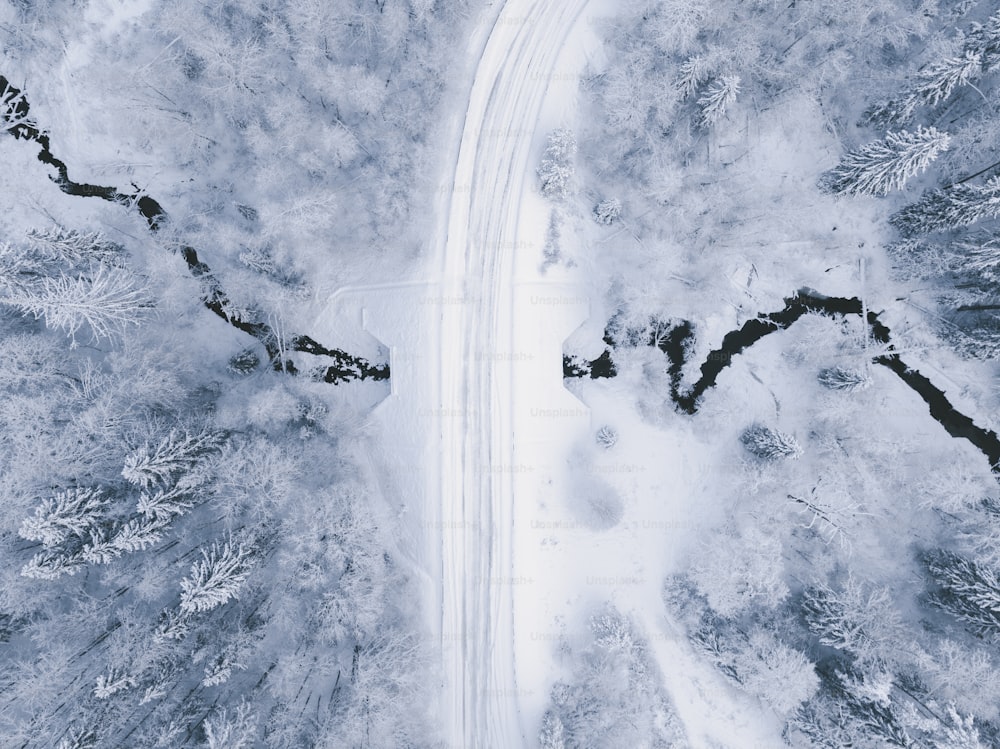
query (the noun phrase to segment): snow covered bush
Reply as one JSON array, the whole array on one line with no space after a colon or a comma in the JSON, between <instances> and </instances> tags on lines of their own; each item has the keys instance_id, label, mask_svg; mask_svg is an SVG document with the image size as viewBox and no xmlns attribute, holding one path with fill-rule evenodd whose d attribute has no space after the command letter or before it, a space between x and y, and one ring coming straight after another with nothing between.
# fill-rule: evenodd
<instances>
[{"instance_id":1,"label":"snow covered bush","mask_svg":"<svg viewBox=\"0 0 1000 749\"><path fill-rule=\"evenodd\" d=\"M834 194L853 194L883 196L894 190L901 189L910 178L922 171L943 152L949 148L950 136L932 127L919 127L913 132L902 131L895 133L889 132L884 139L867 144L845 155L838 166L824 174L820 181L821 188Z\"/></svg>"},{"instance_id":2,"label":"snow covered bush","mask_svg":"<svg viewBox=\"0 0 1000 749\"><path fill-rule=\"evenodd\" d=\"M612 448L618 442L618 434L615 429L607 425L605 425L598 429L596 436L597 444L606 449Z\"/></svg>"},{"instance_id":3,"label":"snow covered bush","mask_svg":"<svg viewBox=\"0 0 1000 749\"><path fill-rule=\"evenodd\" d=\"M747 451L761 460L775 460L785 458L798 458L802 453L802 448L796 439L792 436L777 430L756 423L747 428L740 437L741 442Z\"/></svg>"},{"instance_id":4,"label":"snow covered bush","mask_svg":"<svg viewBox=\"0 0 1000 749\"><path fill-rule=\"evenodd\" d=\"M575 172L573 160L577 150L577 145L575 137L572 132L566 129L558 129L549 134L541 163L537 170L540 180L540 187L542 195L556 201L564 199L569 194Z\"/></svg>"}]
</instances>

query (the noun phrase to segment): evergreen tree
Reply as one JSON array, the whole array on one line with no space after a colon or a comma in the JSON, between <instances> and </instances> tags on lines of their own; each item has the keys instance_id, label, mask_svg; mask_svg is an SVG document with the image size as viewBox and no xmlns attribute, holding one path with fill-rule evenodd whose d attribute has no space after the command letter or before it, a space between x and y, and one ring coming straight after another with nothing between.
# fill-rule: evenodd
<instances>
[{"instance_id":1,"label":"evergreen tree","mask_svg":"<svg viewBox=\"0 0 1000 749\"><path fill-rule=\"evenodd\" d=\"M818 379L821 384L830 389L847 392L851 392L866 389L872 385L871 375L863 370L833 367L824 369L818 374Z\"/></svg>"},{"instance_id":2,"label":"evergreen tree","mask_svg":"<svg viewBox=\"0 0 1000 749\"><path fill-rule=\"evenodd\" d=\"M966 226L981 220L1000 216L1000 175L989 179L981 185L962 183L927 193L918 201L906 207L892 216L889 221L905 236Z\"/></svg>"},{"instance_id":3,"label":"evergreen tree","mask_svg":"<svg viewBox=\"0 0 1000 749\"><path fill-rule=\"evenodd\" d=\"M915 132L888 133L885 139L867 144L845 155L838 166L824 174L820 181L821 189L837 194L858 194L883 196L895 189L901 189L909 178L922 171L942 152L949 148L949 134L934 129L918 127Z\"/></svg>"},{"instance_id":4,"label":"evergreen tree","mask_svg":"<svg viewBox=\"0 0 1000 749\"><path fill-rule=\"evenodd\" d=\"M242 544L227 541L221 547L215 542L208 551L202 551L202 559L192 565L190 576L181 581L182 592L180 605L181 611L188 614L210 610L225 603L236 596L249 574L248 566L251 554Z\"/></svg>"},{"instance_id":5,"label":"evergreen tree","mask_svg":"<svg viewBox=\"0 0 1000 749\"><path fill-rule=\"evenodd\" d=\"M974 24L967 35L965 49L980 55L984 70L988 72L1000 63L1000 11L990 16L984 24Z\"/></svg>"},{"instance_id":6,"label":"evergreen tree","mask_svg":"<svg viewBox=\"0 0 1000 749\"><path fill-rule=\"evenodd\" d=\"M34 516L24 519L18 534L27 540L40 541L47 547L57 546L71 536L85 538L101 520L108 503L99 489L78 487L64 491L44 500L40 506L36 508Z\"/></svg>"},{"instance_id":7,"label":"evergreen tree","mask_svg":"<svg viewBox=\"0 0 1000 749\"><path fill-rule=\"evenodd\" d=\"M606 449L612 448L618 441L618 432L611 427L607 425L603 426L597 431L596 438L597 443L602 447Z\"/></svg>"},{"instance_id":8,"label":"evergreen tree","mask_svg":"<svg viewBox=\"0 0 1000 749\"><path fill-rule=\"evenodd\" d=\"M148 518L154 518L158 520L167 520L173 517L182 515L193 506L193 502L188 495L182 489L175 487L173 489L165 490L159 489L152 493L142 492L136 506L137 511Z\"/></svg>"},{"instance_id":9,"label":"evergreen tree","mask_svg":"<svg viewBox=\"0 0 1000 749\"><path fill-rule=\"evenodd\" d=\"M743 432L740 439L745 448L753 455L763 460L776 460L782 458L798 458L802 453L802 448L794 437L774 429L761 425L752 425Z\"/></svg>"},{"instance_id":10,"label":"evergreen tree","mask_svg":"<svg viewBox=\"0 0 1000 749\"><path fill-rule=\"evenodd\" d=\"M971 626L977 634L994 637L1000 634L1000 578L995 571L945 549L940 549L924 555L924 562L934 581L940 588L930 595L930 602Z\"/></svg>"},{"instance_id":11,"label":"evergreen tree","mask_svg":"<svg viewBox=\"0 0 1000 749\"><path fill-rule=\"evenodd\" d=\"M86 324L96 339L113 339L127 326L138 324L145 310L152 306L142 285L123 270L98 266L88 275L70 276L62 273L57 277L44 277L31 284L21 284L11 289L0 301L38 318L44 318L47 326L63 330L73 337Z\"/></svg>"},{"instance_id":12,"label":"evergreen tree","mask_svg":"<svg viewBox=\"0 0 1000 749\"><path fill-rule=\"evenodd\" d=\"M547 710L543 717L542 726L539 735L539 742L541 749L566 749L565 734L565 729L563 724L559 717L551 710Z\"/></svg>"},{"instance_id":13,"label":"evergreen tree","mask_svg":"<svg viewBox=\"0 0 1000 749\"><path fill-rule=\"evenodd\" d=\"M555 200L561 200L568 195L575 171L572 161L577 149L575 137L572 132L566 129L559 129L549 134L546 147L541 164L537 170L540 178L542 195Z\"/></svg>"},{"instance_id":14,"label":"evergreen tree","mask_svg":"<svg viewBox=\"0 0 1000 749\"><path fill-rule=\"evenodd\" d=\"M157 444L145 443L130 453L126 458L122 476L132 484L147 490L154 487L172 487L184 473L199 464L206 456L219 449L222 443L223 437L220 433L207 431L194 434L173 430ZM169 502L177 499L171 492L161 493L160 500L150 498L148 502Z\"/></svg>"},{"instance_id":15,"label":"evergreen tree","mask_svg":"<svg viewBox=\"0 0 1000 749\"><path fill-rule=\"evenodd\" d=\"M604 199L594 207L593 212L594 218L597 223L607 226L611 225L620 218L622 210L621 202L616 198Z\"/></svg>"},{"instance_id":16,"label":"evergreen tree","mask_svg":"<svg viewBox=\"0 0 1000 749\"><path fill-rule=\"evenodd\" d=\"M725 75L719 77L709 85L706 91L698 100L698 104L701 110L700 115L700 121L705 126L711 126L717 123L725 114L727 109L736 99L740 91L740 77L736 75Z\"/></svg>"},{"instance_id":17,"label":"evergreen tree","mask_svg":"<svg viewBox=\"0 0 1000 749\"><path fill-rule=\"evenodd\" d=\"M21 568L21 575L30 578L46 580L54 580L64 575L74 575L82 569L84 565L82 557L78 554L51 552L43 552L36 555Z\"/></svg>"}]
</instances>

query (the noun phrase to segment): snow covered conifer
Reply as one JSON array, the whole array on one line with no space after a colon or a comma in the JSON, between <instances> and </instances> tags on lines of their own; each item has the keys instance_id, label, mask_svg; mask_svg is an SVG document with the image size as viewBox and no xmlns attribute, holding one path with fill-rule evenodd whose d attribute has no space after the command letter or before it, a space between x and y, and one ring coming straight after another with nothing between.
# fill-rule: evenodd
<instances>
[{"instance_id":1,"label":"snow covered conifer","mask_svg":"<svg viewBox=\"0 0 1000 749\"><path fill-rule=\"evenodd\" d=\"M857 194L883 196L895 189L901 189L909 178L922 171L942 152L949 148L950 135L932 127L926 128L918 127L915 132L888 133L885 139L867 144L845 155L838 166L821 176L820 185L826 191L837 194Z\"/></svg>"},{"instance_id":2,"label":"snow covered conifer","mask_svg":"<svg viewBox=\"0 0 1000 749\"><path fill-rule=\"evenodd\" d=\"M566 749L565 736L565 728L563 722L552 710L547 710L543 717L542 726L539 735L539 741L540 749Z\"/></svg>"},{"instance_id":3,"label":"snow covered conifer","mask_svg":"<svg viewBox=\"0 0 1000 749\"><path fill-rule=\"evenodd\" d=\"M65 574L74 575L84 566L81 556L74 554L65 554L49 552L45 552L34 555L31 560L22 567L20 574L25 577L47 580L55 580Z\"/></svg>"},{"instance_id":4,"label":"snow covered conifer","mask_svg":"<svg viewBox=\"0 0 1000 749\"><path fill-rule=\"evenodd\" d=\"M23 521L19 533L22 538L34 541L40 541L47 547L56 546L71 535L84 538L99 521L108 503L97 489L76 487L56 494L52 497L46 499L36 508L34 516L28 518Z\"/></svg>"},{"instance_id":5,"label":"snow covered conifer","mask_svg":"<svg viewBox=\"0 0 1000 749\"><path fill-rule=\"evenodd\" d=\"M782 458L798 458L802 453L802 448L794 437L774 429L755 424L746 429L742 434L740 439L745 448L753 455L763 460L774 460Z\"/></svg>"},{"instance_id":6,"label":"snow covered conifer","mask_svg":"<svg viewBox=\"0 0 1000 749\"><path fill-rule=\"evenodd\" d=\"M931 594L930 599L932 603L973 627L978 634L996 636L1000 633L1000 577L995 571L945 549L940 549L924 555L924 561L933 579L940 589Z\"/></svg>"},{"instance_id":7,"label":"snow covered conifer","mask_svg":"<svg viewBox=\"0 0 1000 749\"><path fill-rule=\"evenodd\" d=\"M27 234L28 243L33 250L48 258L59 260L71 266L86 266L95 261L110 265L120 265L124 252L122 247L107 240L101 232L86 232L75 230L68 230L58 226L50 229L30 230Z\"/></svg>"},{"instance_id":8,"label":"snow covered conifer","mask_svg":"<svg viewBox=\"0 0 1000 749\"><path fill-rule=\"evenodd\" d=\"M572 161L577 149L575 137L572 132L566 129L558 129L549 134L546 147L541 164L537 170L541 183L541 191L543 196L560 201L568 195L575 170Z\"/></svg>"},{"instance_id":9,"label":"snow covered conifer","mask_svg":"<svg viewBox=\"0 0 1000 749\"><path fill-rule=\"evenodd\" d=\"M868 388L873 383L869 373L858 369L848 369L840 367L824 368L818 375L819 382L829 389L847 392L852 392Z\"/></svg>"},{"instance_id":10,"label":"snow covered conifer","mask_svg":"<svg viewBox=\"0 0 1000 749\"><path fill-rule=\"evenodd\" d=\"M176 482L181 474L197 465L206 455L218 449L223 438L218 432L201 432L194 435L172 430L156 446L146 442L127 456L122 474L125 479L134 485L147 489L157 485L168 486Z\"/></svg>"},{"instance_id":11,"label":"snow covered conifer","mask_svg":"<svg viewBox=\"0 0 1000 749\"><path fill-rule=\"evenodd\" d=\"M740 77L736 75L723 75L713 81L708 87L706 91L698 100L701 111L700 118L703 125L710 126L716 124L724 115L729 105L735 102L740 90Z\"/></svg>"},{"instance_id":12,"label":"snow covered conifer","mask_svg":"<svg viewBox=\"0 0 1000 749\"><path fill-rule=\"evenodd\" d=\"M191 499L181 490L176 487L167 491L159 490L151 493L142 492L136 506L137 511L148 518L155 518L159 520L166 520L183 514L193 506Z\"/></svg>"},{"instance_id":13,"label":"snow covered conifer","mask_svg":"<svg viewBox=\"0 0 1000 749\"><path fill-rule=\"evenodd\" d=\"M190 576L181 581L182 590L180 608L186 614L210 610L225 603L236 596L249 574L248 566L251 553L240 543L234 544L231 540L220 546L215 542L207 552L203 550L202 559L192 565Z\"/></svg>"},{"instance_id":14,"label":"snow covered conifer","mask_svg":"<svg viewBox=\"0 0 1000 749\"><path fill-rule=\"evenodd\" d=\"M988 72L1000 63L1000 12L996 12L988 18L986 22L981 24L977 23L973 25L967 36L965 49L980 54L984 70Z\"/></svg>"},{"instance_id":15,"label":"snow covered conifer","mask_svg":"<svg viewBox=\"0 0 1000 749\"><path fill-rule=\"evenodd\" d=\"M594 207L593 214L596 222L603 225L611 225L620 218L622 211L622 206L620 201L616 198L604 199Z\"/></svg>"},{"instance_id":16,"label":"snow covered conifer","mask_svg":"<svg viewBox=\"0 0 1000 749\"><path fill-rule=\"evenodd\" d=\"M77 729L71 731L61 739L56 749L92 749L97 746L97 735L90 729Z\"/></svg>"},{"instance_id":17,"label":"snow covered conifer","mask_svg":"<svg viewBox=\"0 0 1000 749\"><path fill-rule=\"evenodd\" d=\"M73 336L85 325L89 327L95 339L112 339L129 325L138 324L145 310L152 306L141 283L123 270L99 266L89 275L69 276L63 273L56 277L45 277L36 283L19 285L0 300L38 318L43 318L48 326L62 330Z\"/></svg>"},{"instance_id":18,"label":"snow covered conifer","mask_svg":"<svg viewBox=\"0 0 1000 749\"><path fill-rule=\"evenodd\" d=\"M926 193L920 200L904 208L891 217L890 221L900 232L906 236L967 226L981 220L1000 217L1000 177L992 177L981 185L959 184Z\"/></svg>"},{"instance_id":19,"label":"snow covered conifer","mask_svg":"<svg viewBox=\"0 0 1000 749\"><path fill-rule=\"evenodd\" d=\"M704 56L694 55L685 60L679 67L679 75L677 86L682 99L686 99L693 95L697 89L710 75L710 63Z\"/></svg>"},{"instance_id":20,"label":"snow covered conifer","mask_svg":"<svg viewBox=\"0 0 1000 749\"><path fill-rule=\"evenodd\" d=\"M881 643L893 640L900 631L899 616L892 604L891 596L888 590L866 585L849 576L843 586L836 590L824 585L810 587L805 592L802 605L803 614L810 631L817 635L821 644L848 652L862 664L877 662L882 656Z\"/></svg>"},{"instance_id":21,"label":"snow covered conifer","mask_svg":"<svg viewBox=\"0 0 1000 749\"><path fill-rule=\"evenodd\" d=\"M918 74L919 83L914 93L924 105L935 106L949 97L958 86L967 84L977 79L982 71L982 53L972 50L966 50L961 56L944 59L929 66Z\"/></svg>"}]
</instances>

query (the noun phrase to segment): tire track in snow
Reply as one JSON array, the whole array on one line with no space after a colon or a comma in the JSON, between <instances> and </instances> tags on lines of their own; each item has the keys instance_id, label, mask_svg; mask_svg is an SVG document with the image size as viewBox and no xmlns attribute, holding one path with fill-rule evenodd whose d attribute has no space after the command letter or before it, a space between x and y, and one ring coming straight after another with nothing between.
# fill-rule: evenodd
<instances>
[{"instance_id":1,"label":"tire track in snow","mask_svg":"<svg viewBox=\"0 0 1000 749\"><path fill-rule=\"evenodd\" d=\"M509 422L500 418L503 394L511 392L513 350L503 350L513 339L511 250L518 246L518 207L530 168L531 145L544 94L564 39L588 1L552 3L539 0L509 0L498 15L478 66L467 112L453 185L470 185L470 190L453 194L447 217L447 237L440 252L446 296L473 301L444 309L441 316L442 406L462 414L462 419L442 420L441 469L442 527L465 531L442 533L442 650L445 655L447 739L455 747L513 747L527 742L518 717L515 685L510 586L503 583L511 568L509 533L513 498L507 470L513 451Z\"/></svg>"}]
</instances>

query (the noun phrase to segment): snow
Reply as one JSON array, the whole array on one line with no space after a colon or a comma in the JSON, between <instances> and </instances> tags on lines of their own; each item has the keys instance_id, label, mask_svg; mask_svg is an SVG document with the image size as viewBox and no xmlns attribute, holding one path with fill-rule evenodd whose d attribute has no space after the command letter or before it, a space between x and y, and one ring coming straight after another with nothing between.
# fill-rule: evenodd
<instances>
[{"instance_id":1,"label":"snow","mask_svg":"<svg viewBox=\"0 0 1000 749\"><path fill-rule=\"evenodd\" d=\"M709 473L690 426L680 421L669 432L647 426L622 392L584 389L589 408L562 387L562 342L592 315L604 320L582 267L539 270L550 205L537 194L535 171L548 132L567 123L585 65L601 58L592 22L614 12L611 0L546 3L536 0L510 0L477 27L467 53L478 62L463 119L450 123L462 146L441 183L457 187L436 197L442 227L427 261L426 278L384 288L357 289L365 328L391 350L392 392L372 416L380 429L373 458L388 496L404 497L399 510L408 555L425 585L428 635L438 641L442 658L440 720L448 746L533 746L551 686L560 673L555 657L562 624L578 620L590 605L610 599L644 629L693 746L707 746L710 739L729 747L777 746L778 722L761 715L759 704L732 690L710 666L697 660L678 631L666 619L659 589L696 528L719 522L697 491ZM621 517L599 518L583 502L596 485L621 499ZM607 422L623 435L612 451L598 455L593 433Z\"/></svg>"}]
</instances>

